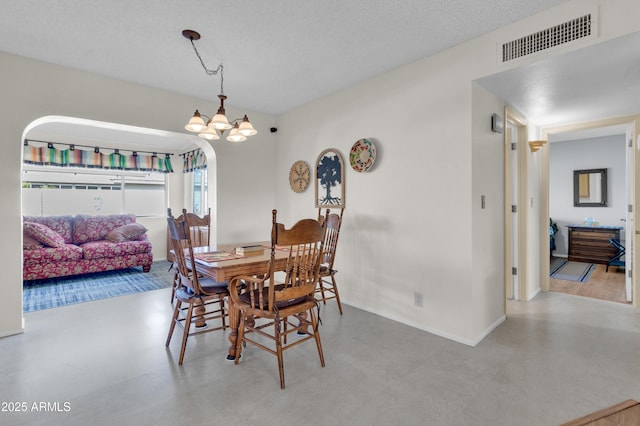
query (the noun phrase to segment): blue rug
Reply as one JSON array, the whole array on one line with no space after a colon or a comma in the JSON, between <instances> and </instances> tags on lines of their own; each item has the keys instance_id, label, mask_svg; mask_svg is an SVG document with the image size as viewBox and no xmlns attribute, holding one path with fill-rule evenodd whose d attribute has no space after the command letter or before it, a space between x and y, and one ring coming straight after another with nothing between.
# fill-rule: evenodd
<instances>
[{"instance_id":1,"label":"blue rug","mask_svg":"<svg viewBox=\"0 0 640 426\"><path fill-rule=\"evenodd\" d=\"M155 261L152 266L150 272L144 273L141 267L135 267L122 270L110 271L66 277L36 280L23 281L23 309L25 313L73 304L86 302L170 287L173 274L168 271L170 263L166 261Z\"/></svg>"}]
</instances>

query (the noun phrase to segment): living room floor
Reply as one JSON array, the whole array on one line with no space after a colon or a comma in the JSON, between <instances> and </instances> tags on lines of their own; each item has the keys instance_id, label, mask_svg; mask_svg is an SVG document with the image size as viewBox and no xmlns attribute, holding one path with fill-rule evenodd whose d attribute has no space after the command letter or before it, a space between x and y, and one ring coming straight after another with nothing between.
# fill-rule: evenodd
<instances>
[{"instance_id":1,"label":"living room floor","mask_svg":"<svg viewBox=\"0 0 640 426\"><path fill-rule=\"evenodd\" d=\"M628 305L553 293L543 293L530 302L508 302L508 318L475 347L466 346L346 305L342 317L333 302L321 310L321 335L327 367L321 368L313 342L285 352L286 390L280 390L276 357L249 346L238 366L224 359L228 348L227 333L208 333L189 340L183 367L177 365L180 341L175 337L168 350L163 346L171 316L169 288L25 314L26 333L0 339L0 399L4 402L25 402L26 412L0 412L0 424L27 425L247 424L276 425L299 424L328 425L555 425L629 399L640 400L640 361L640 311ZM49 410L38 410L42 401Z\"/></svg>"}]
</instances>

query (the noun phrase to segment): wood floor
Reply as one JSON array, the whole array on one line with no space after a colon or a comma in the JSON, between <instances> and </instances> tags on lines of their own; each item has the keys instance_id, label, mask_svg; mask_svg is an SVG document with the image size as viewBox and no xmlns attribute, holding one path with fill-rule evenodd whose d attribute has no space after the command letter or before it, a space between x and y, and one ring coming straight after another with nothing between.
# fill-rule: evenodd
<instances>
[{"instance_id":1,"label":"wood floor","mask_svg":"<svg viewBox=\"0 0 640 426\"><path fill-rule=\"evenodd\" d=\"M610 267L608 272L605 271L606 265L597 264L593 272L588 281L584 283L550 278L550 291L587 297L605 300L627 304L625 286L625 275L624 268L620 268Z\"/></svg>"}]
</instances>

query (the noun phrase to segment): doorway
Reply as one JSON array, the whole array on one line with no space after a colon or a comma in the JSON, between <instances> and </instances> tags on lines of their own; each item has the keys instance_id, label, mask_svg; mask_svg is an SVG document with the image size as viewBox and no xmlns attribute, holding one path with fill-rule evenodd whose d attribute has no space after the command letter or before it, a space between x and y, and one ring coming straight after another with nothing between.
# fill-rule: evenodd
<instances>
[{"instance_id":1,"label":"doorway","mask_svg":"<svg viewBox=\"0 0 640 426\"><path fill-rule=\"evenodd\" d=\"M548 203L546 222L550 219L558 225L559 231L556 238L556 252L540 259L554 259L551 255L568 260L568 224L581 225L589 218L597 226L619 228L621 244L626 248L623 266L609 266L595 263L585 283L550 277L549 272L541 274L542 291L553 291L623 303L637 303L633 297L632 263L635 234L633 215L633 201L636 188L634 184L636 151L633 141L637 117L627 117L553 128L542 129L543 138L549 141L545 164L548 185L543 185ZM608 198L606 208L588 207L577 207L573 205L573 185L569 181L573 169L602 168L594 164L605 164L609 171Z\"/></svg>"}]
</instances>

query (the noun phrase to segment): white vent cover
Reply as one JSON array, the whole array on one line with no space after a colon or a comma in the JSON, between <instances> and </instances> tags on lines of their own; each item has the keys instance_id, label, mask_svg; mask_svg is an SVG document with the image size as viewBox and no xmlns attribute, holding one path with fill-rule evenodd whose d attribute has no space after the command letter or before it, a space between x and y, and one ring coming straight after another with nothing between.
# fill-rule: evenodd
<instances>
[{"instance_id":1,"label":"white vent cover","mask_svg":"<svg viewBox=\"0 0 640 426\"><path fill-rule=\"evenodd\" d=\"M592 16L590 13L580 17L546 29L503 44L502 47L502 62L504 63L525 56L576 40L591 36L592 34Z\"/></svg>"}]
</instances>

